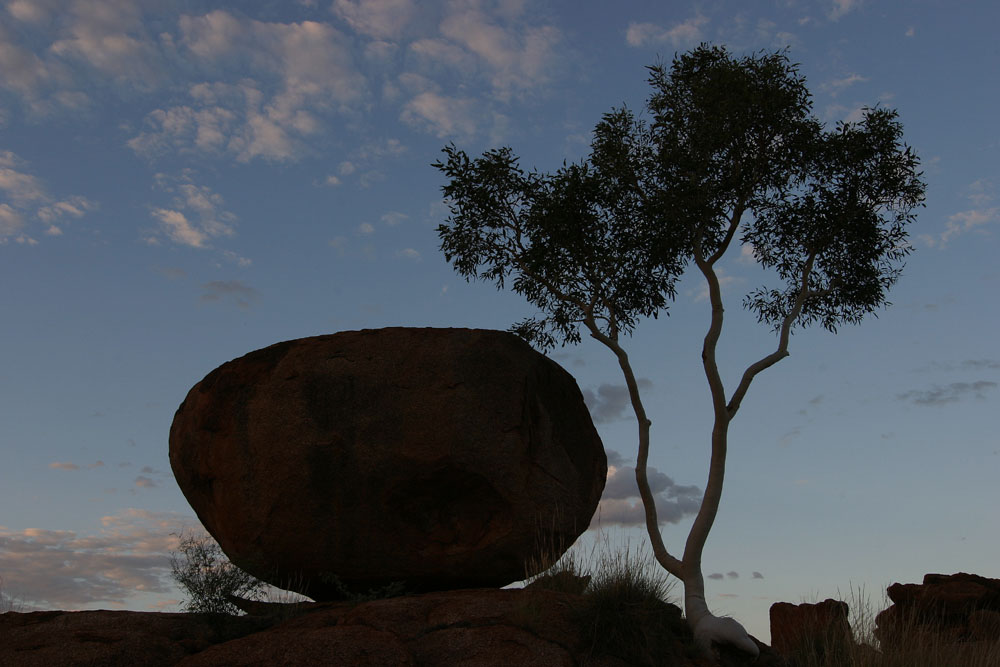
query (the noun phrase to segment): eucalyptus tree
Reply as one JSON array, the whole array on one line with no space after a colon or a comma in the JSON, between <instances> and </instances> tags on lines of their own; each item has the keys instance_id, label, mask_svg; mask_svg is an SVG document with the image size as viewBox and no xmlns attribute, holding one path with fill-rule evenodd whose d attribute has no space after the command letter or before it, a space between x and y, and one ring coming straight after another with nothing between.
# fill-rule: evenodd
<instances>
[{"instance_id":1,"label":"eucalyptus tree","mask_svg":"<svg viewBox=\"0 0 1000 667\"><path fill-rule=\"evenodd\" d=\"M638 426L637 482L653 552L660 565L684 583L685 615L700 645L709 653L713 642L733 644L755 654L758 649L736 620L714 617L707 607L701 561L706 541L717 514L724 483L729 428L755 376L787 356L792 329L817 323L833 333L843 323L855 324L884 306L909 251L907 226L923 203L925 186L916 155L902 140L902 127L894 109L865 108L860 119L827 129L814 115L805 80L784 50L736 57L724 48L704 45L674 58L669 68L662 63L649 67L648 122L625 107L610 110L595 127L589 157L547 173L523 170L510 147L489 150L473 160L452 143L443 149L446 158L433 164L448 178L442 189L451 214L437 229L445 257L465 279L487 279L503 288L506 280L544 315L517 323L509 329L542 350L581 341L581 327L615 354L623 373ZM651 421L644 409L631 361L621 343L622 334L631 334L639 317L658 316L676 296L676 281L688 268L701 274L707 285L711 315L701 354L713 408L710 466L703 499L680 556L672 555L664 545L647 476ZM742 304L777 334L776 348L749 364L730 393L717 365L717 349L725 320L718 265L733 248L747 247L772 282L747 294Z\"/></svg>"}]
</instances>

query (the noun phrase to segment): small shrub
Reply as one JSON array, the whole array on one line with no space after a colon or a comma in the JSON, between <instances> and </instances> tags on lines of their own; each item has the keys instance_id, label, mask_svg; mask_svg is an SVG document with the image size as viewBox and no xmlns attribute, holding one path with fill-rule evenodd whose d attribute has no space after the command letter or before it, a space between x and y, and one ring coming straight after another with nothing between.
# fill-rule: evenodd
<instances>
[{"instance_id":1,"label":"small shrub","mask_svg":"<svg viewBox=\"0 0 1000 667\"><path fill-rule=\"evenodd\" d=\"M14 598L4 593L3 588L3 578L0 576L0 613L15 612L20 612L22 608L21 604Z\"/></svg>"},{"instance_id":2,"label":"small shrub","mask_svg":"<svg viewBox=\"0 0 1000 667\"><path fill-rule=\"evenodd\" d=\"M239 616L240 610L225 598L228 594L248 599L258 599L266 584L231 563L211 536L180 533L179 538L179 552L171 552L170 560L173 579L188 593L188 599L183 606L186 611L197 613L223 613Z\"/></svg>"}]
</instances>

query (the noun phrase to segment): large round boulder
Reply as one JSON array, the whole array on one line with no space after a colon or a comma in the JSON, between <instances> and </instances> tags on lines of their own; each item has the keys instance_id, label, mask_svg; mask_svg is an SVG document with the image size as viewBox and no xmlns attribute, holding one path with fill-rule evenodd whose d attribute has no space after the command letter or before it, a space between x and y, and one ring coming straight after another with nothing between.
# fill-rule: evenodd
<instances>
[{"instance_id":1,"label":"large round boulder","mask_svg":"<svg viewBox=\"0 0 1000 667\"><path fill-rule=\"evenodd\" d=\"M603 490L608 466L604 449L573 376L510 332L471 329L387 328L346 332L282 342L225 363L193 387L177 411L170 432L170 463L180 488L202 522L234 564L261 579L321 601L393 586L413 592L503 585L526 578L540 549L556 556L587 528Z\"/></svg>"}]
</instances>

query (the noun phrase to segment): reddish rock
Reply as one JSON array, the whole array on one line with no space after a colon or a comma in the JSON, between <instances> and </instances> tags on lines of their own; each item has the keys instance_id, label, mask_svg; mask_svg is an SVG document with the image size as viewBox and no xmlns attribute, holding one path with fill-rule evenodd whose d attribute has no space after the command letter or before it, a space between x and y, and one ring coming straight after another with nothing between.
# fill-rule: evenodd
<instances>
[{"instance_id":1,"label":"reddish rock","mask_svg":"<svg viewBox=\"0 0 1000 667\"><path fill-rule=\"evenodd\" d=\"M146 613L101 610L76 612L50 611L0 614L0 665L23 667L130 665L153 667L173 665L187 656L203 650L214 644L228 641L267 628L270 622L262 618L172 613Z\"/></svg>"},{"instance_id":2,"label":"reddish rock","mask_svg":"<svg viewBox=\"0 0 1000 667\"><path fill-rule=\"evenodd\" d=\"M588 600L582 595L538 589L489 589L440 592L355 603L343 602L309 603L295 607L291 618L103 611L11 613L0 615L0 665L35 666L63 665L76 666L140 665L144 667L178 666L325 665L332 667L385 666L547 667L579 665L590 667L635 667L640 664L661 667L707 667L695 654L691 634L675 606L664 605L664 619L650 619L648 610L639 616L657 630L655 638L647 635L647 644L659 646L656 656L642 662L594 649L597 628L581 619ZM785 667L785 663L764 646L755 667ZM749 667L751 657L723 655L722 667Z\"/></svg>"},{"instance_id":3,"label":"reddish rock","mask_svg":"<svg viewBox=\"0 0 1000 667\"><path fill-rule=\"evenodd\" d=\"M769 612L772 646L778 653L789 657L799 655L813 655L821 658L832 653L842 653L854 643L848 617L848 606L845 602L827 599L822 602L814 604L793 604L781 602L772 605Z\"/></svg>"},{"instance_id":4,"label":"reddish rock","mask_svg":"<svg viewBox=\"0 0 1000 667\"><path fill-rule=\"evenodd\" d=\"M962 644L976 640L995 640L1000 638L1000 633L990 636L993 620L1000 618L1000 579L991 579L972 574L958 573L954 575L926 574L922 584L893 584L887 588L888 597L895 603L876 617L875 635L885 647L924 643L949 644Z\"/></svg>"},{"instance_id":5,"label":"reddish rock","mask_svg":"<svg viewBox=\"0 0 1000 667\"><path fill-rule=\"evenodd\" d=\"M568 372L512 334L492 330L389 328L346 332L278 343L222 365L193 387L177 411L170 432L170 462L178 484L203 523L233 563L261 579L319 600L332 600L401 582L409 592L500 586L525 578L542 532L545 542L567 548L587 528L602 492L606 476L606 455L576 382Z\"/></svg>"}]
</instances>

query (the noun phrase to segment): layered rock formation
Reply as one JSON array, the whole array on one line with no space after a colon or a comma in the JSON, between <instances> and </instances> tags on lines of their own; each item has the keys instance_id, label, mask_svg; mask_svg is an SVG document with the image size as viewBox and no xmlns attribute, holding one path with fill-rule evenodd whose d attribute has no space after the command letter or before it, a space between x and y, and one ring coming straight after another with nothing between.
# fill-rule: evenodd
<instances>
[{"instance_id":1,"label":"layered rock formation","mask_svg":"<svg viewBox=\"0 0 1000 667\"><path fill-rule=\"evenodd\" d=\"M568 372L512 334L490 330L391 328L346 332L278 343L222 365L193 387L177 411L170 432L170 462L178 484L201 521L234 564L261 579L320 601L392 586L411 592L502 586L535 573L525 567L543 542L551 557L568 548L587 527L603 491L607 468L604 450L576 382Z\"/></svg>"},{"instance_id":2,"label":"layered rock formation","mask_svg":"<svg viewBox=\"0 0 1000 667\"><path fill-rule=\"evenodd\" d=\"M888 587L887 594L894 604L877 615L875 634L883 645L890 647L906 643L913 645L924 642L945 643L992 642L1000 641L1000 579L992 579L972 574L958 573L951 575L925 574L922 584L894 584Z\"/></svg>"}]
</instances>

